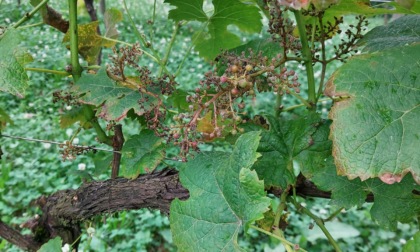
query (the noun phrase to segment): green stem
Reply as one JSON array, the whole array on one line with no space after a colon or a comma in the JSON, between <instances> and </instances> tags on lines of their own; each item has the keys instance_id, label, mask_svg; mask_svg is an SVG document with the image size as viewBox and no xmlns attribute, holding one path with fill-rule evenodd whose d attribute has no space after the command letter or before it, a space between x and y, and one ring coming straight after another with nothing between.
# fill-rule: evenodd
<instances>
[{"instance_id":1,"label":"green stem","mask_svg":"<svg viewBox=\"0 0 420 252\"><path fill-rule=\"evenodd\" d=\"M90 121L97 135L99 142L101 142L110 146L112 146L112 141L110 137L108 137L106 133L102 128L98 122L96 118L94 118L91 120Z\"/></svg>"},{"instance_id":2,"label":"green stem","mask_svg":"<svg viewBox=\"0 0 420 252\"><path fill-rule=\"evenodd\" d=\"M297 24L297 26L299 33L302 46L302 54L304 62L306 68L308 83L308 102L312 110L316 110L316 98L315 83L314 72L312 64L312 56L307 37L306 32L305 22L301 11L293 10Z\"/></svg>"},{"instance_id":3,"label":"green stem","mask_svg":"<svg viewBox=\"0 0 420 252\"><path fill-rule=\"evenodd\" d=\"M344 208L341 208L339 209L333 213L327 218L322 221L324 222L326 222L330 221L336 217L337 215L341 213Z\"/></svg>"},{"instance_id":4,"label":"green stem","mask_svg":"<svg viewBox=\"0 0 420 252\"><path fill-rule=\"evenodd\" d=\"M326 37L325 32L323 28L324 26L323 27L322 17L320 16L318 20L319 20L319 24L321 29L321 42L320 40L321 46L321 62L322 66L320 82L317 94L317 100L319 99L322 94L323 90L323 86L324 86L326 70L327 66L326 57L325 38Z\"/></svg>"},{"instance_id":5,"label":"green stem","mask_svg":"<svg viewBox=\"0 0 420 252\"><path fill-rule=\"evenodd\" d=\"M156 7L157 1L155 0L154 1L152 15L152 17L151 24L154 25L156 17ZM150 40L153 41L154 37L154 31L153 26L150 30L150 32L149 37L150 35Z\"/></svg>"},{"instance_id":6,"label":"green stem","mask_svg":"<svg viewBox=\"0 0 420 252\"><path fill-rule=\"evenodd\" d=\"M304 99L301 95L298 94L293 90L287 87L285 87L287 91L288 90L290 94L296 98L304 104L305 104L306 107L310 108L312 107L310 103Z\"/></svg>"},{"instance_id":7,"label":"green stem","mask_svg":"<svg viewBox=\"0 0 420 252\"><path fill-rule=\"evenodd\" d=\"M132 18L131 14L129 12L127 7L126 2L127 1L123 0L123 5L128 17L131 24L132 28L134 31L134 32L140 41L143 47L148 47L146 42L144 38L137 29L137 28L133 19Z\"/></svg>"},{"instance_id":8,"label":"green stem","mask_svg":"<svg viewBox=\"0 0 420 252\"><path fill-rule=\"evenodd\" d=\"M159 76L161 76L165 66L166 66L172 48L176 37L178 33L179 29L181 25L180 23L177 23L171 37L171 39L168 46L164 57L161 63L161 68L159 72Z\"/></svg>"},{"instance_id":9,"label":"green stem","mask_svg":"<svg viewBox=\"0 0 420 252\"><path fill-rule=\"evenodd\" d=\"M83 67L84 69L91 70L97 70L101 68L101 66L97 65L91 65Z\"/></svg>"},{"instance_id":10,"label":"green stem","mask_svg":"<svg viewBox=\"0 0 420 252\"><path fill-rule=\"evenodd\" d=\"M77 16L77 0L68 0L69 6L69 31L68 31L70 35L70 47L71 59L72 71L73 79L76 83L81 76L82 70L82 69L79 62L78 49L78 37Z\"/></svg>"},{"instance_id":11,"label":"green stem","mask_svg":"<svg viewBox=\"0 0 420 252\"><path fill-rule=\"evenodd\" d=\"M11 27L16 28L17 28L32 17L36 12L46 4L49 0L44 0L36 6L31 12L27 13L17 22Z\"/></svg>"},{"instance_id":12,"label":"green stem","mask_svg":"<svg viewBox=\"0 0 420 252\"><path fill-rule=\"evenodd\" d=\"M143 46L150 49L154 57L156 62L161 66L162 66L160 57L157 51L153 49L153 46L147 43L142 34L140 34L130 13L128 10L125 0L123 0L123 2L124 8L130 21L132 28ZM168 73L169 73L168 69L164 66L163 65L163 70Z\"/></svg>"},{"instance_id":13,"label":"green stem","mask_svg":"<svg viewBox=\"0 0 420 252\"><path fill-rule=\"evenodd\" d=\"M334 247L335 251L340 252L342 251L338 244L337 243L326 228L322 219L315 215L310 211L297 202L293 197L289 197L290 200L296 208L298 212L301 212L307 215L315 221L315 222L323 232L326 236L332 246Z\"/></svg>"},{"instance_id":14,"label":"green stem","mask_svg":"<svg viewBox=\"0 0 420 252\"><path fill-rule=\"evenodd\" d=\"M282 110L283 112L293 110L297 108L307 106L307 105L302 103L300 104L294 105L286 108ZM318 100L320 102L333 100L330 98L324 98L326 99L322 99Z\"/></svg>"},{"instance_id":15,"label":"green stem","mask_svg":"<svg viewBox=\"0 0 420 252\"><path fill-rule=\"evenodd\" d=\"M263 233L281 241L284 244L286 244L293 247L296 245L282 237L279 236L265 230L253 225L250 225L250 228L252 228ZM307 251L301 248L299 248L300 251L307 252Z\"/></svg>"},{"instance_id":16,"label":"green stem","mask_svg":"<svg viewBox=\"0 0 420 252\"><path fill-rule=\"evenodd\" d=\"M44 22L40 22L36 23L23 26L20 26L19 29L24 29L34 27L39 26L44 24Z\"/></svg>"},{"instance_id":17,"label":"green stem","mask_svg":"<svg viewBox=\"0 0 420 252\"><path fill-rule=\"evenodd\" d=\"M37 68L33 68L28 67L24 69L26 70L24 71L40 72L45 73L49 73L57 75L61 75L65 76L69 75L69 73L65 71L61 71L48 69Z\"/></svg>"},{"instance_id":18,"label":"green stem","mask_svg":"<svg viewBox=\"0 0 420 252\"><path fill-rule=\"evenodd\" d=\"M207 22L203 24L201 28L198 32L187 51L178 68L174 76L177 77L180 72L184 63L191 52L195 42L200 36L201 34L204 30L208 23Z\"/></svg>"},{"instance_id":19,"label":"green stem","mask_svg":"<svg viewBox=\"0 0 420 252\"><path fill-rule=\"evenodd\" d=\"M289 190L289 188L288 188L282 192L280 199L280 203L277 209L275 217L273 224L273 226L277 227L278 228L279 226L281 217L283 212L287 205L286 206L286 201Z\"/></svg>"}]
</instances>

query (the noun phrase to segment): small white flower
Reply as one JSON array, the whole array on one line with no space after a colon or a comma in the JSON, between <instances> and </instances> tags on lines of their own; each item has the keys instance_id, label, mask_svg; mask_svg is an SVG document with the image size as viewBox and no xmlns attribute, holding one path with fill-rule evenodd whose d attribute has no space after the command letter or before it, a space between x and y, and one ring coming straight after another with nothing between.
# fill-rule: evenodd
<instances>
[{"instance_id":1,"label":"small white flower","mask_svg":"<svg viewBox=\"0 0 420 252\"><path fill-rule=\"evenodd\" d=\"M73 144L77 145L78 143L79 145L79 138L74 138L73 140Z\"/></svg>"},{"instance_id":2,"label":"small white flower","mask_svg":"<svg viewBox=\"0 0 420 252\"><path fill-rule=\"evenodd\" d=\"M62 248L62 252L69 252L70 250L70 245L66 243Z\"/></svg>"},{"instance_id":3,"label":"small white flower","mask_svg":"<svg viewBox=\"0 0 420 252\"><path fill-rule=\"evenodd\" d=\"M68 137L72 136L73 132L73 130L69 128L69 129L66 130L66 134Z\"/></svg>"},{"instance_id":4,"label":"small white flower","mask_svg":"<svg viewBox=\"0 0 420 252\"><path fill-rule=\"evenodd\" d=\"M81 163L79 164L78 165L78 170L83 171L86 169L86 164L85 163Z\"/></svg>"},{"instance_id":5,"label":"small white flower","mask_svg":"<svg viewBox=\"0 0 420 252\"><path fill-rule=\"evenodd\" d=\"M43 147L46 149L52 148L51 147L51 143L43 143Z\"/></svg>"},{"instance_id":6,"label":"small white flower","mask_svg":"<svg viewBox=\"0 0 420 252\"><path fill-rule=\"evenodd\" d=\"M402 238L398 241L402 244L406 244L407 241L404 239Z\"/></svg>"},{"instance_id":7,"label":"small white flower","mask_svg":"<svg viewBox=\"0 0 420 252\"><path fill-rule=\"evenodd\" d=\"M70 110L72 109L72 106L66 106L65 109L69 111Z\"/></svg>"},{"instance_id":8,"label":"small white flower","mask_svg":"<svg viewBox=\"0 0 420 252\"><path fill-rule=\"evenodd\" d=\"M94 235L96 230L92 227L89 227L87 230L87 234L91 237Z\"/></svg>"}]
</instances>

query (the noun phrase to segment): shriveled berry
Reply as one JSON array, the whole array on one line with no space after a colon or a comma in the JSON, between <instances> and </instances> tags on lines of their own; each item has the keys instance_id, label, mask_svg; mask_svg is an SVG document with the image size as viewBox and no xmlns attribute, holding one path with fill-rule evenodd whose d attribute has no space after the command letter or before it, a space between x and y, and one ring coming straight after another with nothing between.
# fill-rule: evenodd
<instances>
[{"instance_id":1,"label":"shriveled berry","mask_svg":"<svg viewBox=\"0 0 420 252\"><path fill-rule=\"evenodd\" d=\"M220 80L222 84L223 83L224 83L228 81L228 80L227 76L221 76Z\"/></svg>"},{"instance_id":2,"label":"shriveled berry","mask_svg":"<svg viewBox=\"0 0 420 252\"><path fill-rule=\"evenodd\" d=\"M233 88L232 90L231 88L231 94L235 96L239 94L239 90L237 88Z\"/></svg>"},{"instance_id":3,"label":"shriveled berry","mask_svg":"<svg viewBox=\"0 0 420 252\"><path fill-rule=\"evenodd\" d=\"M180 134L178 133L174 133L173 136L174 139L179 139L180 138Z\"/></svg>"},{"instance_id":4,"label":"shriveled berry","mask_svg":"<svg viewBox=\"0 0 420 252\"><path fill-rule=\"evenodd\" d=\"M233 129L232 131L231 129L231 134L234 135L235 135L237 134L237 130Z\"/></svg>"},{"instance_id":5,"label":"shriveled berry","mask_svg":"<svg viewBox=\"0 0 420 252\"><path fill-rule=\"evenodd\" d=\"M252 71L253 70L253 66L249 64L247 66L246 64L245 70L248 71Z\"/></svg>"},{"instance_id":6,"label":"shriveled berry","mask_svg":"<svg viewBox=\"0 0 420 252\"><path fill-rule=\"evenodd\" d=\"M236 65L231 66L231 69L230 69L232 73L235 73L239 71L239 67Z\"/></svg>"}]
</instances>

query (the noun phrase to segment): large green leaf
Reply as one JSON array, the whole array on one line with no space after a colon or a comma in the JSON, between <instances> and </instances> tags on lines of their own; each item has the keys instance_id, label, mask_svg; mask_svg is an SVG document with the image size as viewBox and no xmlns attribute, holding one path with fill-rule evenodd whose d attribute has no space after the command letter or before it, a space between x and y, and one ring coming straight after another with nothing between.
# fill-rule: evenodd
<instances>
[{"instance_id":1,"label":"large green leaf","mask_svg":"<svg viewBox=\"0 0 420 252\"><path fill-rule=\"evenodd\" d=\"M135 178L139 175L153 171L164 158L165 156L165 146L162 142L163 140L155 135L153 131L149 130L143 130L140 135L135 135L128 140L124 145L122 151L125 159L125 165L122 169L122 175L127 178Z\"/></svg>"},{"instance_id":2,"label":"large green leaf","mask_svg":"<svg viewBox=\"0 0 420 252\"><path fill-rule=\"evenodd\" d=\"M419 252L420 250L420 231L418 231L413 237L413 239L408 241L404 246L403 248L403 252Z\"/></svg>"},{"instance_id":3,"label":"large green leaf","mask_svg":"<svg viewBox=\"0 0 420 252\"><path fill-rule=\"evenodd\" d=\"M256 150L259 143L260 137L258 132L251 132L243 135L237 140L232 153L213 152L207 153L201 153L180 169L180 182L190 191L190 197L187 201L174 200L171 205L170 223L174 241L180 251L240 251L237 241L237 237L240 230L256 220L263 218L263 213L268 210L270 199L265 196L263 181L259 180L255 171L251 171L250 168L259 156Z\"/></svg>"},{"instance_id":4,"label":"large green leaf","mask_svg":"<svg viewBox=\"0 0 420 252\"><path fill-rule=\"evenodd\" d=\"M337 175L336 169L331 158L327 158L324 166L319 166L317 171L311 179L319 189L332 192L330 204L340 207L350 208L356 205L361 206L365 201L368 194L372 193L374 197L374 203L371 209L371 217L376 220L381 227L392 229L397 228L397 222L410 222L416 217L420 210L420 196L413 194L413 190L419 190L420 186L416 185L410 176L405 177L400 183L389 185L376 178L362 181L358 178L350 180L345 177Z\"/></svg>"},{"instance_id":5,"label":"large green leaf","mask_svg":"<svg viewBox=\"0 0 420 252\"><path fill-rule=\"evenodd\" d=\"M23 98L23 94L28 85L28 77L23 66L28 61L28 57L25 56L23 49L18 46L21 40L19 37L18 33L15 29L9 28L0 38L0 91L8 92Z\"/></svg>"},{"instance_id":6,"label":"large green leaf","mask_svg":"<svg viewBox=\"0 0 420 252\"><path fill-rule=\"evenodd\" d=\"M400 18L396 20L388 25L376 27L369 32L359 41L359 45L365 45L364 50L369 52L380 51L386 49L418 43L420 42L420 15L409 15Z\"/></svg>"},{"instance_id":7,"label":"large green leaf","mask_svg":"<svg viewBox=\"0 0 420 252\"><path fill-rule=\"evenodd\" d=\"M144 115L145 111L149 111L156 105L157 101L156 97L148 96L145 98L146 95L141 95L137 89L132 89L118 84L109 78L104 68L101 68L97 74L84 74L71 90L77 94L84 94L80 99L80 102L93 105L100 107L97 112L97 115L107 120L113 120L117 121L126 117L127 113L130 109L134 109L135 113L139 115ZM139 101L142 101L142 106L139 105Z\"/></svg>"},{"instance_id":8,"label":"large green leaf","mask_svg":"<svg viewBox=\"0 0 420 252\"><path fill-rule=\"evenodd\" d=\"M419 13L420 7L420 1L416 1L413 7L410 9L405 8L398 4L394 3L388 3L392 8L377 8L371 6L370 0L346 0L344 1L339 1L338 4L332 6L326 10L326 15L328 16L332 15L337 16L349 15L354 14L369 15L392 14L392 13L415 14Z\"/></svg>"},{"instance_id":9,"label":"large green leaf","mask_svg":"<svg viewBox=\"0 0 420 252\"><path fill-rule=\"evenodd\" d=\"M288 185L295 183L295 178L293 168L293 160L301 152L313 144L312 134L316 131L318 125L321 120L319 116L311 113L307 116L292 120L277 119L271 116L267 116L267 119L270 125L270 130L262 132L262 138L258 150L263 156L255 163L253 167L264 181L266 186L274 186L284 188Z\"/></svg>"},{"instance_id":10,"label":"large green leaf","mask_svg":"<svg viewBox=\"0 0 420 252\"><path fill-rule=\"evenodd\" d=\"M411 177L407 177L400 183L389 185L384 183L378 179L369 179L363 182L358 178L350 180L346 177L337 175L337 170L331 155L331 144L328 138L328 124L324 124L320 126L312 137L314 142L312 146L305 150L297 157L303 174L313 182L314 182L318 189L331 192L331 200L330 204L339 207L343 207L348 209L354 206L361 206L366 200L368 194L373 192L374 198L374 204L371 210L372 217L379 222L380 225L391 229L395 228L398 221L404 222L408 222L417 214L420 209L420 198L412 193L413 189L419 190L420 187L415 185Z\"/></svg>"},{"instance_id":11,"label":"large green leaf","mask_svg":"<svg viewBox=\"0 0 420 252\"><path fill-rule=\"evenodd\" d=\"M261 16L258 7L250 4L244 3L238 0L213 0L214 12L209 17L203 9L204 0L193 0L189 1L181 0L165 0L165 2L177 7L169 11L169 18L177 22L185 20L188 21L198 21L204 23L206 30L199 31L194 37L195 50L199 52L202 57L209 59L214 59L221 51L221 49L231 49L241 44L241 38L228 30L228 26L233 25L237 27L242 31L252 33L260 31L262 27Z\"/></svg>"},{"instance_id":12,"label":"large green leaf","mask_svg":"<svg viewBox=\"0 0 420 252\"><path fill-rule=\"evenodd\" d=\"M333 142L333 153L339 174L354 178L359 177L363 180L374 177L379 177L385 182L389 184L400 181L406 173L411 172L415 180L420 184L420 156L418 150L420 143L419 125L420 121L420 44L387 50L372 54L357 56L350 60L335 72L327 84L326 94L333 97L347 96L351 98L335 102L329 116L333 121L331 129L331 138Z\"/></svg>"},{"instance_id":13,"label":"large green leaf","mask_svg":"<svg viewBox=\"0 0 420 252\"><path fill-rule=\"evenodd\" d=\"M53 239L50 239L47 243L43 244L41 248L37 251L40 252L61 252L62 250L62 241L60 237L57 237Z\"/></svg>"}]
</instances>

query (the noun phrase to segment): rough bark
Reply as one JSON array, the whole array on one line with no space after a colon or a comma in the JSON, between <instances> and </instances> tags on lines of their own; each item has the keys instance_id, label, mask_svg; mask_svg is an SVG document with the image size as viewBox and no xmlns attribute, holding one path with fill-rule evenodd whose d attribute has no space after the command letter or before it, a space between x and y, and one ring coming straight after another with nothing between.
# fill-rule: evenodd
<instances>
[{"instance_id":1,"label":"rough bark","mask_svg":"<svg viewBox=\"0 0 420 252\"><path fill-rule=\"evenodd\" d=\"M48 5L46 5L46 12L42 11L43 22L57 29L63 33L66 33L69 27L69 23L68 21L63 19L61 14L52 8Z\"/></svg>"},{"instance_id":2,"label":"rough bark","mask_svg":"<svg viewBox=\"0 0 420 252\"><path fill-rule=\"evenodd\" d=\"M75 190L67 190L59 191L47 197L41 197L37 202L44 214L39 218L31 220L26 227L30 227L33 231L37 230L36 239L39 243L33 238L23 236L6 225L0 222L0 236L21 248L33 251L35 247L53 237L60 236L64 243L72 244L80 234L79 224L83 221L104 213L109 213L126 210L146 208L157 209L164 213L168 214L171 202L176 198L183 200L187 199L189 196L188 190L183 187L179 182L178 172L174 170L165 170L158 173L146 174L132 180L121 178L112 179L104 181L96 181L85 184ZM296 188L297 194L304 197L316 197L329 198L332 194L320 190L311 182L302 178ZM281 195L281 190L273 190L268 191L276 195ZM373 201L373 196L369 195L366 201ZM39 233L45 235L40 238Z\"/></svg>"},{"instance_id":3,"label":"rough bark","mask_svg":"<svg viewBox=\"0 0 420 252\"><path fill-rule=\"evenodd\" d=\"M38 250L40 246L41 245L37 242L31 237L25 236L21 234L1 221L0 222L0 236L9 242L16 245L23 250L34 251Z\"/></svg>"}]
</instances>

